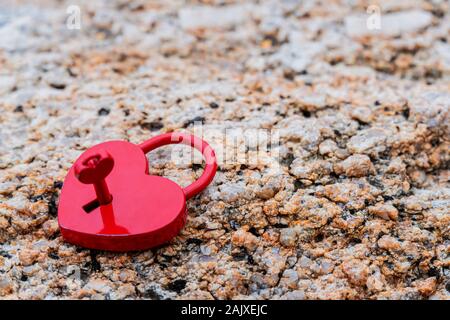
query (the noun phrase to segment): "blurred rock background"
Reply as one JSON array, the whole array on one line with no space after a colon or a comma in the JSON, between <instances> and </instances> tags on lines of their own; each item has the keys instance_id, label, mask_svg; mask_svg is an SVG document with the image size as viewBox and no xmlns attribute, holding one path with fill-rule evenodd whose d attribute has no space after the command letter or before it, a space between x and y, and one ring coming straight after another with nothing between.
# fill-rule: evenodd
<instances>
[{"instance_id":1,"label":"blurred rock background","mask_svg":"<svg viewBox=\"0 0 450 320\"><path fill-rule=\"evenodd\" d=\"M0 1L0 258L0 299L177 299L181 298L214 299L248 298L267 299L450 299L450 238L449 139L448 116L450 101L450 17L448 1L391 0L387 1L274 1ZM235 147L208 135L214 130L255 128L279 132L279 171L270 170L273 163L222 163L211 187L188 203L189 213L187 227L170 243L161 248L135 253L114 254L78 248L62 241L57 224L57 203L65 174L77 156L87 148L104 140L123 139L138 143L154 135L175 130L192 131L195 123L203 123L204 136L218 150ZM171 178L185 187L202 173L201 165L178 165L170 159L169 147L150 155L151 172Z\"/></svg>"}]
</instances>

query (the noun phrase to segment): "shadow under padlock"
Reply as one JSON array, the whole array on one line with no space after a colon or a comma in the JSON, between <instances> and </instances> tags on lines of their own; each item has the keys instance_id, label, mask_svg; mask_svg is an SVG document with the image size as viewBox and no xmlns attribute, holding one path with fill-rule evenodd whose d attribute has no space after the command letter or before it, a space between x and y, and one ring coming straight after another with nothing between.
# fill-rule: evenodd
<instances>
[{"instance_id":1,"label":"shadow under padlock","mask_svg":"<svg viewBox=\"0 0 450 320\"><path fill-rule=\"evenodd\" d=\"M142 250L158 246L168 241L179 233L186 221L186 200L204 190L213 179L217 169L215 153L206 142L192 135L176 133L169 133L152 138L141 144L137 145L124 141L110 141L94 146L83 153L68 172L62 189L58 210L58 220L63 238L68 242L88 248L113 251L125 251ZM186 188L182 188L174 182L164 177L149 175L149 165L145 154L161 146L179 143L186 144L199 150L205 159L206 165L201 177Z\"/></svg>"}]
</instances>

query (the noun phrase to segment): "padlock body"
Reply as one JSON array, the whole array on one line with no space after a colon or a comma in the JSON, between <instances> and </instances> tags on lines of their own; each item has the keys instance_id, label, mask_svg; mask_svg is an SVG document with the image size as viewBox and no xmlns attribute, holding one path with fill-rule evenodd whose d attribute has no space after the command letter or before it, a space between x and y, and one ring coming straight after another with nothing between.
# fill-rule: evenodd
<instances>
[{"instance_id":1,"label":"padlock body","mask_svg":"<svg viewBox=\"0 0 450 320\"><path fill-rule=\"evenodd\" d=\"M148 174L148 160L140 147L125 141L110 141L94 146L84 153L94 153L105 149L114 159L114 167L105 180L112 195L112 201L105 205L99 205L96 201L96 194L92 185L81 183L75 175L74 166L69 170L62 189L58 209L58 220L62 236L66 241L83 247L101 250L116 251L126 251L143 250L161 245L176 236L183 227L186 221L186 199L182 188L174 182L166 178Z\"/></svg>"}]
</instances>

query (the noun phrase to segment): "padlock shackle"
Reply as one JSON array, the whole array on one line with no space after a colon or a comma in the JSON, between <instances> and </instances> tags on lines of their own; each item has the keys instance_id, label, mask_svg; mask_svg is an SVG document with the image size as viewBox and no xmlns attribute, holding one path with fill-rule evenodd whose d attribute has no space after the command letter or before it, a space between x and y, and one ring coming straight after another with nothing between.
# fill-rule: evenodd
<instances>
[{"instance_id":1,"label":"padlock shackle","mask_svg":"<svg viewBox=\"0 0 450 320\"><path fill-rule=\"evenodd\" d=\"M172 132L170 133L163 134L147 140L139 145L145 154L155 149L165 145L176 144L180 144L180 143L191 146L201 152L206 164L202 175L193 183L183 189L184 192L187 199L191 198L203 190L210 184L214 177L217 169L217 163L214 151L209 145L208 143L194 135L177 132Z\"/></svg>"}]
</instances>

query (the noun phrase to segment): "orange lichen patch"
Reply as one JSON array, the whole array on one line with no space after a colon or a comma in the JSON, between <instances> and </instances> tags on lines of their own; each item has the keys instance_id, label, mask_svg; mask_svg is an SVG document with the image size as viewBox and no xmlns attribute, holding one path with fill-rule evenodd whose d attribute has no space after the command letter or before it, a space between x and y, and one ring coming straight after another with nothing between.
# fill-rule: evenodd
<instances>
[{"instance_id":1,"label":"orange lichen patch","mask_svg":"<svg viewBox=\"0 0 450 320\"><path fill-rule=\"evenodd\" d=\"M241 299L449 299L450 287L445 273L450 264L447 236L450 232L448 126L448 54L447 1L430 1L424 6L415 6L409 1L383 3L382 29L366 29L365 4L348 5L335 3L303 5L294 1L196 1L185 3L170 1L124 1L99 9L93 0L82 4L81 30L65 30L66 12L55 8L55 0L27 1L27 10L16 10L21 3L2 2L0 66L0 299L173 299L188 298ZM205 191L188 201L187 226L170 242L154 250L116 254L85 249L63 242L57 223L58 198L68 169L84 150L102 141L125 140L137 143L164 132L185 131L198 134L195 122L202 122L202 136L218 153L223 151L223 160L213 182ZM151 174L167 177L185 187L203 172L199 163L179 162L170 149L148 154ZM253 160L259 148L246 144L247 128L280 138L268 147L274 156ZM215 133L241 130L237 153L235 139L216 137ZM348 22L362 22L362 28L353 28Z\"/></svg>"},{"instance_id":2,"label":"orange lichen patch","mask_svg":"<svg viewBox=\"0 0 450 320\"><path fill-rule=\"evenodd\" d=\"M106 74L112 70L115 73L119 75L126 75L133 72L143 64L144 64L148 57L146 54L137 50L114 49L108 52L100 51L95 51L87 53L79 53L73 54L68 66L72 72L86 76L92 73L98 72Z\"/></svg>"}]
</instances>

